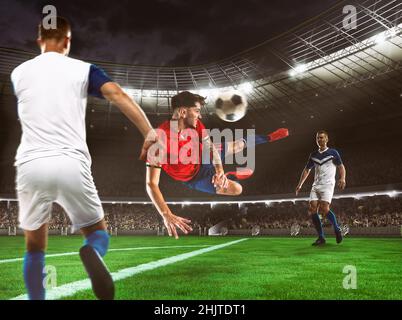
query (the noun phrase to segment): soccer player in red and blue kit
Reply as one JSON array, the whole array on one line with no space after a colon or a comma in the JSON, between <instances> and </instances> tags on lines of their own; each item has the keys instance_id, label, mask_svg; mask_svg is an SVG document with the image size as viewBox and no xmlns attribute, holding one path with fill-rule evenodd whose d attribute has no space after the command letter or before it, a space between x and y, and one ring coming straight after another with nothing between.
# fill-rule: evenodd
<instances>
[{"instance_id":1,"label":"soccer player in red and blue kit","mask_svg":"<svg viewBox=\"0 0 402 320\"><path fill-rule=\"evenodd\" d=\"M147 192L158 211L164 217L169 218L168 231L169 235L173 235L177 238L176 226L186 233L180 226L184 218L176 217L169 209L159 188L160 174L162 168L174 180L183 182L189 188L211 194L239 196L242 192L242 185L236 181L252 176L252 170L247 170L225 173L223 169L222 160L228 155L242 151L248 145L244 139L228 142L219 147L215 146L206 132L205 127L201 121L201 108L205 103L205 98L187 91L183 91L172 98L173 115L171 121L166 121L159 126L159 140L163 145L163 153L165 161L155 161L155 156L151 158L149 152L146 168L146 186ZM288 136L288 130L282 128L268 135L257 135L253 137L255 144L261 144L278 140ZM212 161L200 161L201 155L205 154L205 148Z\"/></svg>"}]
</instances>

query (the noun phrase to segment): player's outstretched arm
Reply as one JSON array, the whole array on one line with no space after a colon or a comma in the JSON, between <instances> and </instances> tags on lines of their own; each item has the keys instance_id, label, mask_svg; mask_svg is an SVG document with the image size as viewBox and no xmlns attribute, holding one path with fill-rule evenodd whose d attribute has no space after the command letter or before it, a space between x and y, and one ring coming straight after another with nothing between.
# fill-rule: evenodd
<instances>
[{"instance_id":1,"label":"player's outstretched arm","mask_svg":"<svg viewBox=\"0 0 402 320\"><path fill-rule=\"evenodd\" d=\"M101 92L104 97L113 104L117 106L120 110L139 130L144 137L149 140L151 135L156 136L152 127L147 117L141 107L131 98L125 93L117 83L113 82L108 82L103 84L101 88Z\"/></svg>"},{"instance_id":2,"label":"player's outstretched arm","mask_svg":"<svg viewBox=\"0 0 402 320\"><path fill-rule=\"evenodd\" d=\"M210 152L212 156L212 162L214 166L215 170L215 174L213 177L211 182L215 185L214 186L219 188L220 189L224 189L228 187L229 182L225 174L223 166L221 157L219 152L215 146L212 142L210 137L206 136L203 140L203 148L210 151Z\"/></svg>"},{"instance_id":3,"label":"player's outstretched arm","mask_svg":"<svg viewBox=\"0 0 402 320\"><path fill-rule=\"evenodd\" d=\"M176 227L180 228L186 235L192 229L189 224L191 220L180 217L173 214L166 203L162 194L160 190L159 185L160 173L161 169L157 167L147 165L146 170L146 189L148 194L159 213L162 217L166 228L167 228L169 236L173 236L177 239L179 238L176 229Z\"/></svg>"},{"instance_id":4,"label":"player's outstretched arm","mask_svg":"<svg viewBox=\"0 0 402 320\"><path fill-rule=\"evenodd\" d=\"M303 185L309 174L311 170L306 168L302 171L302 173L300 179L295 191L296 195L297 196Z\"/></svg>"},{"instance_id":5,"label":"player's outstretched arm","mask_svg":"<svg viewBox=\"0 0 402 320\"><path fill-rule=\"evenodd\" d=\"M338 166L338 168L340 175L340 179L338 181L338 186L341 190L345 189L346 185L346 170L344 165L342 164Z\"/></svg>"}]
</instances>

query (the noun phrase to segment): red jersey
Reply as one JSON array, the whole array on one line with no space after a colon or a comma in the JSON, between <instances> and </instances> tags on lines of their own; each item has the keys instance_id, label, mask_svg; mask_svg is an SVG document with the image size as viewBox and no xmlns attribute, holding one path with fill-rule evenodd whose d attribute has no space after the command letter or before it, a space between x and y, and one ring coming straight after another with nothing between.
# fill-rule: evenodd
<instances>
[{"instance_id":1,"label":"red jersey","mask_svg":"<svg viewBox=\"0 0 402 320\"><path fill-rule=\"evenodd\" d=\"M164 160L161 164L162 169L170 176L174 179L180 181L190 181L199 171L202 161L202 141L207 135L203 124L199 119L197 122L196 128L190 128L182 130L177 129L177 120L169 120L162 123L158 128L158 136L165 146L165 155ZM170 128L170 121L174 121L176 127ZM166 137L160 137L163 132Z\"/></svg>"}]
</instances>

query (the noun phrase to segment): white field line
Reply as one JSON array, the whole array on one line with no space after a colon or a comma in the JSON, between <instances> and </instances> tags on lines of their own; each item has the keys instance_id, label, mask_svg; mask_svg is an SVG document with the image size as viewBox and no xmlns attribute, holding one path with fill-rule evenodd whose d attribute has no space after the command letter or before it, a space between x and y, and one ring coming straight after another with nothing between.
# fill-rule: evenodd
<instances>
[{"instance_id":1,"label":"white field line","mask_svg":"<svg viewBox=\"0 0 402 320\"><path fill-rule=\"evenodd\" d=\"M211 246L209 245L185 245L183 246L174 246L144 247L122 248L113 249L109 249L108 252L123 251L145 250L159 249L180 248L204 247L206 247ZM66 256L77 255L78 257L79 252L65 252L67 253L47 254L46 253L46 258L53 257L57 257ZM12 258L8 259L0 260L0 264L16 262L22 261L25 259L23 258Z\"/></svg>"},{"instance_id":2,"label":"white field line","mask_svg":"<svg viewBox=\"0 0 402 320\"><path fill-rule=\"evenodd\" d=\"M133 276L140 273L158 268L191 258L195 256L223 248L249 239L247 237L239 240L229 242L213 246L166 258L132 267L120 270L111 274L114 281L122 280ZM69 283L47 290L46 295L46 300L54 300L73 295L80 291L91 289L91 284L89 279L85 279ZM10 299L13 300L26 300L28 295L21 295Z\"/></svg>"}]
</instances>

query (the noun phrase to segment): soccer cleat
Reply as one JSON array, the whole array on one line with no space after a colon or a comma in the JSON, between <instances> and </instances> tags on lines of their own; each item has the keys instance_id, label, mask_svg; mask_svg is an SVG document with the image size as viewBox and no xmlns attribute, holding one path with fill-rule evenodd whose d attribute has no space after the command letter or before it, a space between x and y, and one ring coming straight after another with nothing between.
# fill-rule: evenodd
<instances>
[{"instance_id":1,"label":"soccer cleat","mask_svg":"<svg viewBox=\"0 0 402 320\"><path fill-rule=\"evenodd\" d=\"M311 245L314 246L319 246L324 245L326 244L326 240L323 238L319 238Z\"/></svg>"},{"instance_id":2,"label":"soccer cleat","mask_svg":"<svg viewBox=\"0 0 402 320\"><path fill-rule=\"evenodd\" d=\"M270 142L271 142L285 138L289 136L289 130L286 128L281 128L267 135L269 143Z\"/></svg>"},{"instance_id":3,"label":"soccer cleat","mask_svg":"<svg viewBox=\"0 0 402 320\"><path fill-rule=\"evenodd\" d=\"M80 257L83 263L89 277L91 281L93 291L97 298L101 300L114 300L114 283L109 271L98 253L92 246L88 245L84 245L79 252Z\"/></svg>"},{"instance_id":4,"label":"soccer cleat","mask_svg":"<svg viewBox=\"0 0 402 320\"><path fill-rule=\"evenodd\" d=\"M342 232L339 228L336 232L335 230L336 240L336 241L338 244L342 242L343 239Z\"/></svg>"},{"instance_id":5,"label":"soccer cleat","mask_svg":"<svg viewBox=\"0 0 402 320\"><path fill-rule=\"evenodd\" d=\"M235 171L231 171L224 174L227 176L233 176L237 179L240 180L244 180L249 178L253 175L254 171L251 169L246 167L244 168L237 168L237 170Z\"/></svg>"}]
</instances>

